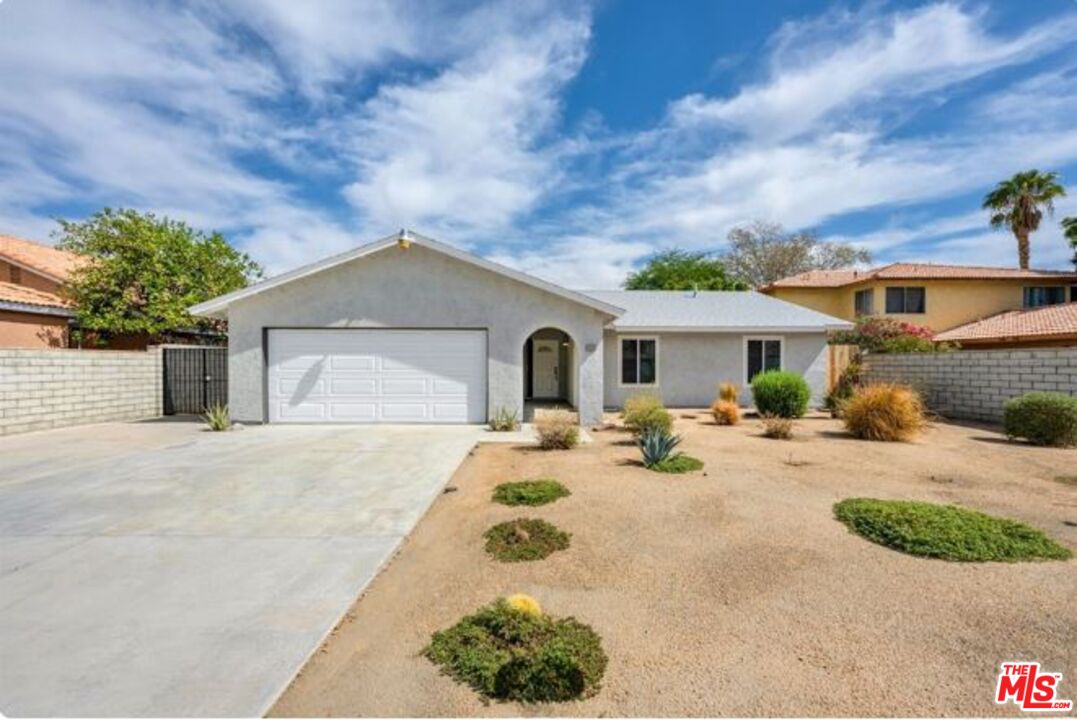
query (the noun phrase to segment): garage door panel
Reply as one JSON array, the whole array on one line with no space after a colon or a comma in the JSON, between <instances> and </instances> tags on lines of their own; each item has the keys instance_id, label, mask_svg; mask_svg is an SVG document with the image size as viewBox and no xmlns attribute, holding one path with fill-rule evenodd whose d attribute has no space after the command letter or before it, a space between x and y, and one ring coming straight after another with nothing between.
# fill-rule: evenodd
<instances>
[{"instance_id":1,"label":"garage door panel","mask_svg":"<svg viewBox=\"0 0 1077 720\"><path fill-rule=\"evenodd\" d=\"M425 330L364 330L323 329L315 330L269 330L269 357L268 380L270 421L297 422L485 422L486 413L486 344L485 331Z\"/></svg>"}]
</instances>

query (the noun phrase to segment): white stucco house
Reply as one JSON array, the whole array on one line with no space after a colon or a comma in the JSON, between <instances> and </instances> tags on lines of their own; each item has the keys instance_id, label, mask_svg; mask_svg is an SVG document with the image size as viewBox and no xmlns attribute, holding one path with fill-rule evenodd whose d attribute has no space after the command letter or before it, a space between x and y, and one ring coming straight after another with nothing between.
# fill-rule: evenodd
<instances>
[{"instance_id":1,"label":"white stucco house","mask_svg":"<svg viewBox=\"0 0 1077 720\"><path fill-rule=\"evenodd\" d=\"M627 396L644 391L656 393L670 406L708 406L722 380L746 387L754 373L778 367L803 374L821 402L827 375L826 331L851 326L848 322L754 292L598 291L569 290L411 232L402 232L305 266L193 307L195 315L227 319L229 331L229 407L235 421L257 423L483 423L502 406L522 413L526 401L562 401L576 407L583 424L599 422L604 408L619 408Z\"/></svg>"}]
</instances>

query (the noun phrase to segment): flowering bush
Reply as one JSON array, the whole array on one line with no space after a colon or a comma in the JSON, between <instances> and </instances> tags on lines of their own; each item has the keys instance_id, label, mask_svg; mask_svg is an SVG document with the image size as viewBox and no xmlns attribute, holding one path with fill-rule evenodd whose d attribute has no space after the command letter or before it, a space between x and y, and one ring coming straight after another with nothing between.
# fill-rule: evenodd
<instances>
[{"instance_id":1,"label":"flowering bush","mask_svg":"<svg viewBox=\"0 0 1077 720\"><path fill-rule=\"evenodd\" d=\"M855 329L835 332L831 335L830 343L856 345L862 350L880 353L919 352L933 352L954 350L956 346L950 343L937 343L933 341L934 331L928 327L883 317L865 317L857 319Z\"/></svg>"}]
</instances>

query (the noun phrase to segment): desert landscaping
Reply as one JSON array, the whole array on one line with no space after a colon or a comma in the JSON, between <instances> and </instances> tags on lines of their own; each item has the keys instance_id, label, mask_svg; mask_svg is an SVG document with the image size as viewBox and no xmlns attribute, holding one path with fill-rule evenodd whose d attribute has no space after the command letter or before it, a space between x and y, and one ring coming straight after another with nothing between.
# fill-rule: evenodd
<instances>
[{"instance_id":1,"label":"desert landscaping","mask_svg":"<svg viewBox=\"0 0 1077 720\"><path fill-rule=\"evenodd\" d=\"M839 421L817 412L795 421L793 440L767 439L760 419L750 416L734 426L718 426L709 411L674 410L674 432L684 437L680 449L704 462L702 471L668 475L643 468L633 439L614 414L576 449L548 451L506 444L478 446L389 565L364 593L271 711L274 716L739 715L1012 715L1013 707L994 705L992 691L1001 661L1032 658L1067 673L1077 666L1077 578L1073 560L963 563L906 555L853 534L833 516L835 502L860 497L952 504L1029 524L1069 550L1077 549L1077 488L1073 451L1011 442L996 428L935 421L910 442L870 442L851 438ZM597 631L609 661L597 693L556 705L490 701L447 676L423 654L433 635L496 599L524 592L557 617L573 617ZM485 552L484 533L494 525L523 517L545 520L572 536L568 547L530 562L498 562ZM556 478L572 493L542 506L506 506L490 500L497 484L534 478Z\"/></svg>"}]
</instances>

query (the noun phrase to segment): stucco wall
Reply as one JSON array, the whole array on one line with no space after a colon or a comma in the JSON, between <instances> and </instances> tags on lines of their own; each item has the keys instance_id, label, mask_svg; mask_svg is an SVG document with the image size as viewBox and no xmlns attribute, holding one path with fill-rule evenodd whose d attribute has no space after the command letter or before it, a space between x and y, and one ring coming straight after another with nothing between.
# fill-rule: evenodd
<instances>
[{"instance_id":1,"label":"stucco wall","mask_svg":"<svg viewBox=\"0 0 1077 720\"><path fill-rule=\"evenodd\" d=\"M863 360L864 376L868 382L892 382L910 385L918 389L931 409L946 417L994 422L1002 421L1004 401L1030 391L1049 391L1077 395L1077 347L1055 349L999 350L972 350L949 353L867 354Z\"/></svg>"},{"instance_id":2,"label":"stucco wall","mask_svg":"<svg viewBox=\"0 0 1077 720\"><path fill-rule=\"evenodd\" d=\"M590 308L413 244L408 251L393 247L234 303L229 310L229 401L234 420L257 423L264 420L264 390L263 327L343 327L484 328L488 330L488 412L502 406L523 411L523 348L526 338L538 328L555 327L568 333L575 344L574 362L579 391L577 404L583 424L600 421L602 408L602 327L607 317Z\"/></svg>"},{"instance_id":3,"label":"stucco wall","mask_svg":"<svg viewBox=\"0 0 1077 720\"><path fill-rule=\"evenodd\" d=\"M162 411L162 380L161 353L157 348L145 352L0 349L0 435L74 425L117 420L134 420L159 416Z\"/></svg>"},{"instance_id":4,"label":"stucco wall","mask_svg":"<svg viewBox=\"0 0 1077 720\"><path fill-rule=\"evenodd\" d=\"M0 347L13 348L63 348L67 346L68 332L68 321L66 317L59 316L7 311L0 311Z\"/></svg>"},{"instance_id":5,"label":"stucco wall","mask_svg":"<svg viewBox=\"0 0 1077 720\"><path fill-rule=\"evenodd\" d=\"M60 293L60 284L55 281L45 277L25 268L16 266L0 258L0 281L9 282L52 293Z\"/></svg>"},{"instance_id":6,"label":"stucco wall","mask_svg":"<svg viewBox=\"0 0 1077 720\"><path fill-rule=\"evenodd\" d=\"M741 404L751 404L751 393L745 382L744 335L728 333L674 333L648 334L618 333L607 331L604 338L605 374L605 405L613 409L623 406L624 399L640 392L652 391L660 395L668 407L706 407L715 399L719 382L730 381L741 387ZM826 391L827 350L825 333L796 333L766 337L783 337L784 369L802 374L812 388L813 404L821 404ZM620 383L618 337L658 337L658 387L622 387Z\"/></svg>"}]
</instances>

